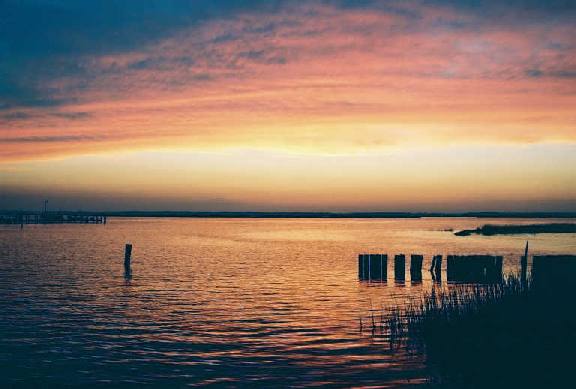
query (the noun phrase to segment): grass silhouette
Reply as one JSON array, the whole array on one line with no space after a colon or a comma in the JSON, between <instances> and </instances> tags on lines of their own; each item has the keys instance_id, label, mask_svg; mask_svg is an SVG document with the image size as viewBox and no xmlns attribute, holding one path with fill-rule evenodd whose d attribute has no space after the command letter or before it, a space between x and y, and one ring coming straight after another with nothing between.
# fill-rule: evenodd
<instances>
[{"instance_id":1,"label":"grass silhouette","mask_svg":"<svg viewBox=\"0 0 576 389\"><path fill-rule=\"evenodd\" d=\"M374 312L367 328L374 334L378 332L388 335L392 346L403 344L408 348L425 353L432 386L461 388L528 387L564 387L572 381L572 362L576 348L576 314L573 309L572 286L564 283L535 287L532 283L522 282L517 276L509 276L502 283L486 285L454 285L446 289L435 287L419 300L380 313L380 321L374 319Z\"/></svg>"}]
</instances>

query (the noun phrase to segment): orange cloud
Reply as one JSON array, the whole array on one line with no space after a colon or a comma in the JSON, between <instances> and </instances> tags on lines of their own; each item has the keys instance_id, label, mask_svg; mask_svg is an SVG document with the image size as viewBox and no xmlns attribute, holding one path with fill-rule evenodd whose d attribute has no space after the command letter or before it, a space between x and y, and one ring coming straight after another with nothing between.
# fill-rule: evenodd
<instances>
[{"instance_id":1,"label":"orange cloud","mask_svg":"<svg viewBox=\"0 0 576 389\"><path fill-rule=\"evenodd\" d=\"M328 6L286 7L274 14L246 13L189 28L138 51L81 58L86 74L55 79L47 87L59 98L70 102L58 108L31 108L5 112L0 127L0 161L61 157L89 153L141 149L180 148L207 150L244 147L324 153L348 153L400 145L432 145L486 143L576 142L576 50L571 39L576 33L574 25L544 25L524 26L480 23L471 16L449 8L427 7L408 2L405 8L416 7L420 17L414 19L398 13L361 9L344 9Z\"/></svg>"}]
</instances>

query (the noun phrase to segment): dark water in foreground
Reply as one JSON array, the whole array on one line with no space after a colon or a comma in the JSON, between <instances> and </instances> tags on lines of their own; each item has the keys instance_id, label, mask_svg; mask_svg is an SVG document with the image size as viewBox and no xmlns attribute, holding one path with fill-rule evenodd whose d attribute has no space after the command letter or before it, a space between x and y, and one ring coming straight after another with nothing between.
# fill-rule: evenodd
<instances>
[{"instance_id":1,"label":"dark water in foreground","mask_svg":"<svg viewBox=\"0 0 576 389\"><path fill-rule=\"evenodd\" d=\"M491 253L505 255L505 272L515 271L526 240L531 241L531 253L576 253L576 234L526 236L456 237L446 229L474 228L485 223L526 223L549 222L536 220L434 219L321 220L317 219L272 219L260 220L224 219L111 219L107 225L74 225L28 226L23 230L0 225L0 386L30 386L108 384L147 384L173 386L218 384L228 386L388 386L415 385L426 381L425 355L411 354L401 348L391 349L386 335L374 337L359 331L358 319L372 308L393 307L431 288L430 275L425 271L423 284L398 283L391 279L385 285L357 281L357 253L365 252L425 254L424 268L428 268L432 254ZM125 241L134 243L132 279L123 278L123 249Z\"/></svg>"}]
</instances>

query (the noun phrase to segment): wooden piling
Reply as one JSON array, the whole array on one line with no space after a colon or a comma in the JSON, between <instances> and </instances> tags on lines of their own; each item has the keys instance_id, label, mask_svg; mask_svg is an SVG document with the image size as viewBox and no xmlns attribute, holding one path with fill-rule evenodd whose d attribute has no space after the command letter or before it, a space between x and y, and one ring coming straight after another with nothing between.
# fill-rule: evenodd
<instances>
[{"instance_id":1,"label":"wooden piling","mask_svg":"<svg viewBox=\"0 0 576 389\"><path fill-rule=\"evenodd\" d=\"M125 246L125 250L124 265L126 275L131 273L131 262L132 244L127 243Z\"/></svg>"},{"instance_id":2,"label":"wooden piling","mask_svg":"<svg viewBox=\"0 0 576 389\"><path fill-rule=\"evenodd\" d=\"M383 274L382 267L382 254L370 254L370 280L381 281L382 279Z\"/></svg>"},{"instance_id":3,"label":"wooden piling","mask_svg":"<svg viewBox=\"0 0 576 389\"><path fill-rule=\"evenodd\" d=\"M484 281L487 283L498 283L502 281L503 257L501 256L490 256L485 266L484 275Z\"/></svg>"},{"instance_id":4,"label":"wooden piling","mask_svg":"<svg viewBox=\"0 0 576 389\"><path fill-rule=\"evenodd\" d=\"M434 276L435 280L440 281L441 279L442 259L442 255L437 255L435 256L436 260L434 262Z\"/></svg>"},{"instance_id":5,"label":"wooden piling","mask_svg":"<svg viewBox=\"0 0 576 389\"><path fill-rule=\"evenodd\" d=\"M454 255L448 255L446 261L447 261L446 268L446 272L447 280L449 281L455 278L456 259Z\"/></svg>"},{"instance_id":6,"label":"wooden piling","mask_svg":"<svg viewBox=\"0 0 576 389\"><path fill-rule=\"evenodd\" d=\"M359 254L358 257L358 278L361 280L365 279L364 278L364 255L366 254Z\"/></svg>"},{"instance_id":7,"label":"wooden piling","mask_svg":"<svg viewBox=\"0 0 576 389\"><path fill-rule=\"evenodd\" d=\"M381 258L382 262L381 268L382 272L382 281L385 282L387 281L387 277L388 259L388 255L386 254L382 254Z\"/></svg>"},{"instance_id":8,"label":"wooden piling","mask_svg":"<svg viewBox=\"0 0 576 389\"><path fill-rule=\"evenodd\" d=\"M481 255L449 255L447 258L447 277L449 282L476 283L497 283L502 281L503 260L503 256Z\"/></svg>"},{"instance_id":9,"label":"wooden piling","mask_svg":"<svg viewBox=\"0 0 576 389\"><path fill-rule=\"evenodd\" d=\"M411 256L410 267L410 272L411 280L412 282L417 281L421 281L422 279L422 271L423 255L418 255L412 254Z\"/></svg>"},{"instance_id":10,"label":"wooden piling","mask_svg":"<svg viewBox=\"0 0 576 389\"><path fill-rule=\"evenodd\" d=\"M521 258L521 282L524 286L527 282L527 275L528 257L528 253L529 245L527 240L526 242L525 251L523 256Z\"/></svg>"},{"instance_id":11,"label":"wooden piling","mask_svg":"<svg viewBox=\"0 0 576 389\"><path fill-rule=\"evenodd\" d=\"M568 293L573 293L574 280L576 277L576 255L534 255L532 259L532 284L534 288L540 291Z\"/></svg>"},{"instance_id":12,"label":"wooden piling","mask_svg":"<svg viewBox=\"0 0 576 389\"><path fill-rule=\"evenodd\" d=\"M405 255L403 254L397 254L399 255L395 255L394 262L394 274L395 280L401 280L401 281L405 279Z\"/></svg>"},{"instance_id":13,"label":"wooden piling","mask_svg":"<svg viewBox=\"0 0 576 389\"><path fill-rule=\"evenodd\" d=\"M502 278L503 272L503 256L497 256L495 262L495 267L496 277Z\"/></svg>"},{"instance_id":14,"label":"wooden piling","mask_svg":"<svg viewBox=\"0 0 576 389\"><path fill-rule=\"evenodd\" d=\"M437 256L433 256L431 263L431 266L429 270L431 274L432 273L433 273L435 266Z\"/></svg>"}]
</instances>

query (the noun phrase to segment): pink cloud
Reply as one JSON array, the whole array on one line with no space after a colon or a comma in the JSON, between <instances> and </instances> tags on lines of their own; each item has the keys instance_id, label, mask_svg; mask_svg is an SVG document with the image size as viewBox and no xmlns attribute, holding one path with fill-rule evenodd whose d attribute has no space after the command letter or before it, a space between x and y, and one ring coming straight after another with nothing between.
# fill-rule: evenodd
<instances>
[{"instance_id":1,"label":"pink cloud","mask_svg":"<svg viewBox=\"0 0 576 389\"><path fill-rule=\"evenodd\" d=\"M404 143L440 143L576 141L573 108L576 103L576 49L572 42L576 26L534 25L527 29L515 24L477 24L473 17L450 8L428 7L410 1L397 5L418 13L417 19L394 13L364 9L346 10L328 6L289 7L270 15L247 13L193 27L139 51L83 59L82 65L92 77L56 79L47 86L59 97L75 100L58 111L30 109L19 120L7 120L0 128L0 159L26 158L156 146L213 148L251 145L266 148L346 151ZM40 145L17 139L34 139L53 139Z\"/></svg>"}]
</instances>

